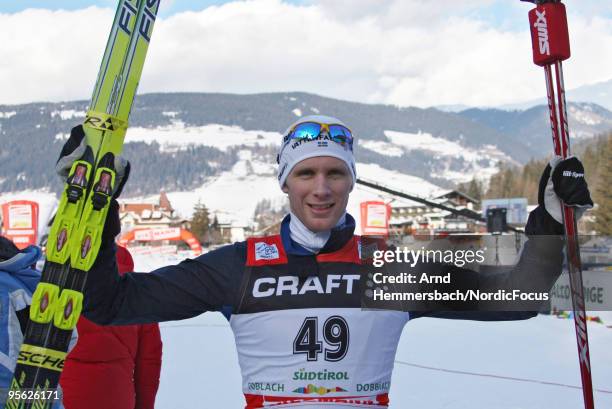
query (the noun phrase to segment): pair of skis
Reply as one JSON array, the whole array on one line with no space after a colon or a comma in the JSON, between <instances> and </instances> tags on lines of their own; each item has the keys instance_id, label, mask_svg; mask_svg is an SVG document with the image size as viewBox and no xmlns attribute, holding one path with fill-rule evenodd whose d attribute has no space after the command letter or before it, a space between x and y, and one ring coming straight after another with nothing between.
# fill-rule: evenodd
<instances>
[{"instance_id":1,"label":"pair of skis","mask_svg":"<svg viewBox=\"0 0 612 409\"><path fill-rule=\"evenodd\" d=\"M46 259L41 280L34 293L30 310L30 316L5 408L10 409L51 408L72 335L82 309L83 291L87 275L97 256L101 242L102 232L116 183L115 159L121 152L132 105L143 67L159 5L159 0L120 0L113 23L87 115L83 125L87 146L85 154L71 166L49 236Z\"/></svg>"},{"instance_id":2,"label":"pair of skis","mask_svg":"<svg viewBox=\"0 0 612 409\"><path fill-rule=\"evenodd\" d=\"M569 38L565 8L560 0L521 0L536 3L537 7L529 12L534 64L544 67L552 136L554 147L554 154L565 159L571 155L568 123L562 65L562 61L570 57ZM573 208L561 203L565 233L567 263L568 267L572 299L572 304L579 359L585 409L594 409L594 402L585 306L580 254L576 221Z\"/></svg>"}]
</instances>

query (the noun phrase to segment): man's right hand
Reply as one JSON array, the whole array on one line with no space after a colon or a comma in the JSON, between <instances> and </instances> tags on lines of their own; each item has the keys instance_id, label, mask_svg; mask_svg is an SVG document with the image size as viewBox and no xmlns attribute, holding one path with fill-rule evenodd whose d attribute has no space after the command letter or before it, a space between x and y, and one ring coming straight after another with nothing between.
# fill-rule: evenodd
<instances>
[{"instance_id":1,"label":"man's right hand","mask_svg":"<svg viewBox=\"0 0 612 409\"><path fill-rule=\"evenodd\" d=\"M75 161L83 158L87 151L87 145L84 131L81 124L71 129L71 135L64 145L56 163L56 172L61 178L62 182L65 182L72 166ZM116 181L112 196L115 200L121 193L123 188L129 177L131 166L129 162L121 156L114 157L114 166L116 174Z\"/></svg>"}]
</instances>

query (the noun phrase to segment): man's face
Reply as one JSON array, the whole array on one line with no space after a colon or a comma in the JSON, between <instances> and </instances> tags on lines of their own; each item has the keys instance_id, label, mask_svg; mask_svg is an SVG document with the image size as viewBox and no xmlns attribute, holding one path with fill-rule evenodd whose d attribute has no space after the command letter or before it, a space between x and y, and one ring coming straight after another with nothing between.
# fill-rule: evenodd
<instances>
[{"instance_id":1,"label":"man's face","mask_svg":"<svg viewBox=\"0 0 612 409\"><path fill-rule=\"evenodd\" d=\"M288 176L283 191L288 194L291 210L307 228L314 232L329 230L335 226L345 211L352 185L352 177L349 170L343 161L334 157L324 156L306 159L298 163Z\"/></svg>"}]
</instances>

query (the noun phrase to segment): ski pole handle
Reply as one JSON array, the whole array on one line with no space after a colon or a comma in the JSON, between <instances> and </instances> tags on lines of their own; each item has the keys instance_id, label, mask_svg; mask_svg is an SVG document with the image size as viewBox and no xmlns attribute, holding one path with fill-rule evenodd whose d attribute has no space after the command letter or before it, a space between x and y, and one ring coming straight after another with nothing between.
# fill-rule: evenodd
<instances>
[{"instance_id":1,"label":"ski pole handle","mask_svg":"<svg viewBox=\"0 0 612 409\"><path fill-rule=\"evenodd\" d=\"M568 59L571 55L570 50L569 37L566 10L564 5L560 2L556 3L549 2L540 4L529 12L529 19L532 42L533 60L536 65L543 66Z\"/></svg>"}]
</instances>

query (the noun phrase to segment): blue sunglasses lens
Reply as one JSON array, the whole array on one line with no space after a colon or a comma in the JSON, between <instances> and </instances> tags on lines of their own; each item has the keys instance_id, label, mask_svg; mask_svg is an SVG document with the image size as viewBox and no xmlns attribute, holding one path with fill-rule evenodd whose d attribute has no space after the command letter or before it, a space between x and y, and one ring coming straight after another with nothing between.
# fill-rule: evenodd
<instances>
[{"instance_id":1,"label":"blue sunglasses lens","mask_svg":"<svg viewBox=\"0 0 612 409\"><path fill-rule=\"evenodd\" d=\"M348 143L352 147L352 135L349 129L341 125L329 125L329 133L333 140L344 145Z\"/></svg>"},{"instance_id":2,"label":"blue sunglasses lens","mask_svg":"<svg viewBox=\"0 0 612 409\"><path fill-rule=\"evenodd\" d=\"M321 125L316 123L307 122L297 125L294 130L292 138L299 139L314 139L318 137L321 131Z\"/></svg>"}]
</instances>

